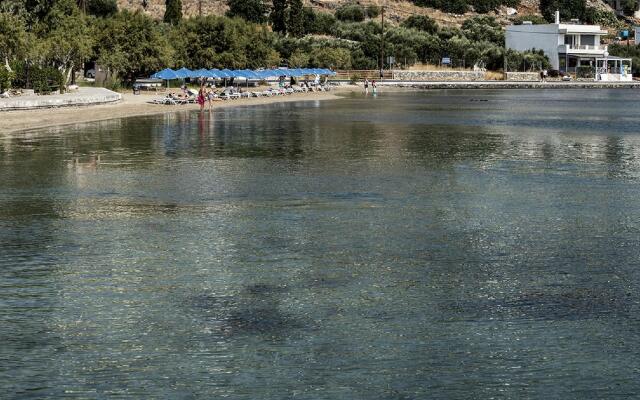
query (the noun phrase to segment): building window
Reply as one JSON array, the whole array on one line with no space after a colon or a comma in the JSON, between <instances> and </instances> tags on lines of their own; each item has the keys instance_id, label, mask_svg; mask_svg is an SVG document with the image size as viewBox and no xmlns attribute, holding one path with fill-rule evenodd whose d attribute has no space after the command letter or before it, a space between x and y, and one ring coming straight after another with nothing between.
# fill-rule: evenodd
<instances>
[{"instance_id":1,"label":"building window","mask_svg":"<svg viewBox=\"0 0 640 400\"><path fill-rule=\"evenodd\" d=\"M582 35L581 39L581 43L582 45L595 46L595 35Z\"/></svg>"}]
</instances>

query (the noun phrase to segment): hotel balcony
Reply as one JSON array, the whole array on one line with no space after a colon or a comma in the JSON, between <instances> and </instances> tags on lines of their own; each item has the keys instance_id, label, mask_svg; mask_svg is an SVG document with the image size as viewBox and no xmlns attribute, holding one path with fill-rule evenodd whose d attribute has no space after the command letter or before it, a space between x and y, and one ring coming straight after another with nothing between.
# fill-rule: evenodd
<instances>
[{"instance_id":1,"label":"hotel balcony","mask_svg":"<svg viewBox=\"0 0 640 400\"><path fill-rule=\"evenodd\" d=\"M607 49L607 45L569 45L566 44L558 46L558 53L579 55L583 54L585 55L589 54L591 55L595 54L599 55L603 55Z\"/></svg>"}]
</instances>

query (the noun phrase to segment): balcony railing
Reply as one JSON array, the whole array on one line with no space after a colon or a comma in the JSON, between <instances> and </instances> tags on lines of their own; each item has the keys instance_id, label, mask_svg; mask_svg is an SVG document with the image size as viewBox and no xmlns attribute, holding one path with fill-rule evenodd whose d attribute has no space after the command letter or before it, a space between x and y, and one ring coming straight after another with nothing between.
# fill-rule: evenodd
<instances>
[{"instance_id":1,"label":"balcony railing","mask_svg":"<svg viewBox=\"0 0 640 400\"><path fill-rule=\"evenodd\" d=\"M565 44L559 46L559 50L564 52L572 50L576 50L597 51L603 51L607 49L607 45L573 45Z\"/></svg>"}]
</instances>

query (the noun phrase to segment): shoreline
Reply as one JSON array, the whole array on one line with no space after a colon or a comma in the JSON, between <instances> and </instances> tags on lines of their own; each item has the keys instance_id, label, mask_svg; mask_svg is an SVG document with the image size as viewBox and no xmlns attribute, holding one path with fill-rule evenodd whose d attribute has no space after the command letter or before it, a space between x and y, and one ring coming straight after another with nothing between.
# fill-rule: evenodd
<instances>
[{"instance_id":1,"label":"shoreline","mask_svg":"<svg viewBox=\"0 0 640 400\"><path fill-rule=\"evenodd\" d=\"M145 93L138 95L123 93L120 101L107 103L4 111L0 112L0 135L17 133L33 130L103 121L114 119L165 114L198 110L199 104L174 105L159 105L148 102L163 95L155 93ZM458 81L440 82L418 81L393 82L383 81L378 84L386 92L443 90L452 89L470 90L513 89L535 90L548 89L585 89L589 90L608 89L640 89L640 82L626 83L561 82L519 82L497 81L467 82ZM343 98L340 94L357 93L363 91L362 85L341 85L333 87L331 92L297 93L285 96L265 97L234 100L218 101L213 104L213 109L274 104L279 103L334 100ZM207 104L204 110L208 110Z\"/></svg>"},{"instance_id":2,"label":"shoreline","mask_svg":"<svg viewBox=\"0 0 640 400\"><path fill-rule=\"evenodd\" d=\"M135 95L127 93L122 95L122 100L116 103L88 105L22 110L3 111L0 115L0 134L9 134L53 127L72 125L123 118L166 114L185 111L192 111L200 109L198 104L175 105L164 105L150 104L149 101L160 96L155 94L147 94ZM357 89L353 87L337 87L329 92L322 92L300 93L284 96L251 98L247 99L216 101L213 105L213 109L248 106L265 105L279 103L334 100L342 98L337 94L350 92ZM205 111L209 110L206 104Z\"/></svg>"}]
</instances>

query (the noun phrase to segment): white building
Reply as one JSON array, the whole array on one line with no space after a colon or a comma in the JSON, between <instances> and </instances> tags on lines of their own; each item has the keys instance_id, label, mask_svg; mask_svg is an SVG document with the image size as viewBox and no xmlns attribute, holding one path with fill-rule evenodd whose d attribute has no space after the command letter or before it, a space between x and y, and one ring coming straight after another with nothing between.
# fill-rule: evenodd
<instances>
[{"instance_id":1,"label":"white building","mask_svg":"<svg viewBox=\"0 0 640 400\"><path fill-rule=\"evenodd\" d=\"M576 23L560 23L559 12L556 12L556 23L537 25L528 24L508 26L506 30L506 48L521 51L536 49L544 51L550 61L552 68L564 72L576 72L578 67L585 66L597 69L597 73L594 78L600 80L632 80L631 73L631 60L609 56L606 45L601 45L601 37L607 34L607 30L602 30L599 25L583 25Z\"/></svg>"},{"instance_id":2,"label":"white building","mask_svg":"<svg viewBox=\"0 0 640 400\"><path fill-rule=\"evenodd\" d=\"M581 65L595 65L596 58L602 58L607 50L606 46L601 45L600 40L601 36L606 35L607 31L603 30L597 25L562 24L559 20L559 12L556 12L556 23L552 24L534 25L528 24L508 26L506 32L506 48L521 51L536 49L543 50L550 60L552 68L560 71L571 72Z\"/></svg>"}]
</instances>

